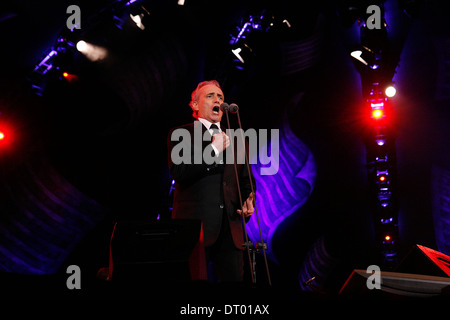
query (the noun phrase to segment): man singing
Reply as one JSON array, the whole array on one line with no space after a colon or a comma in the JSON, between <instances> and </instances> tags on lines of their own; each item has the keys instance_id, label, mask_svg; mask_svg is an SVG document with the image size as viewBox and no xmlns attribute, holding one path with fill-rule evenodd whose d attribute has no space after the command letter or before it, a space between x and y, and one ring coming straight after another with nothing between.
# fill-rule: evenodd
<instances>
[{"instance_id":1,"label":"man singing","mask_svg":"<svg viewBox=\"0 0 450 320\"><path fill-rule=\"evenodd\" d=\"M224 101L224 95L218 82L212 80L199 83L196 89L192 92L190 105L193 111L193 116L197 121L171 130L168 139L169 170L175 183L172 218L189 219L200 219L203 224L205 251L207 263L213 263L219 279L223 282L242 282L244 277L243 245L244 241L242 219L248 221L254 210L254 196L251 191L249 178L255 183L251 172L248 172L246 164L236 161L239 183L243 204L241 209L236 177L233 163L225 161L232 158L223 155L227 152L231 152L230 139L222 129L221 122L223 112L219 107ZM190 132L190 140L191 160L175 164L171 156L174 146L184 141L171 141L172 133L177 129L184 129ZM194 154L199 151L203 155L205 151L212 156L223 161L198 161L194 161ZM194 130L196 125L201 127L202 138L205 134L212 139L197 141L194 137Z\"/></svg>"}]
</instances>

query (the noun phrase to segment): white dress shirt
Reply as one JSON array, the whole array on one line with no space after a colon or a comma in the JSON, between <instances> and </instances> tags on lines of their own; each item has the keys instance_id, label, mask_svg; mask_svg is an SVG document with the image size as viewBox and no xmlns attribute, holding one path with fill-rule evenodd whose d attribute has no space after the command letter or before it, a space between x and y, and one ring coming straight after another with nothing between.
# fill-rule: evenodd
<instances>
[{"instance_id":1,"label":"white dress shirt","mask_svg":"<svg viewBox=\"0 0 450 320\"><path fill-rule=\"evenodd\" d=\"M208 130L211 135L213 135L213 130L211 129L210 128L213 123L203 118L198 118L198 119ZM212 144L211 144L214 151L215 152L215 156L217 157L219 156L219 152L217 148ZM216 122L215 124L216 124L219 130L219 132L222 132L220 125L220 122Z\"/></svg>"}]
</instances>

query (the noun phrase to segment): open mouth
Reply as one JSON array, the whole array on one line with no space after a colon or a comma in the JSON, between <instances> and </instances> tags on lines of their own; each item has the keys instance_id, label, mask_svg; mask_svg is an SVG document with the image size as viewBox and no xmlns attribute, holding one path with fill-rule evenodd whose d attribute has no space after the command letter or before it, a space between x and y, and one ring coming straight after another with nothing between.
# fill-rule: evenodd
<instances>
[{"instance_id":1,"label":"open mouth","mask_svg":"<svg viewBox=\"0 0 450 320\"><path fill-rule=\"evenodd\" d=\"M219 106L214 106L212 110L214 114L219 114Z\"/></svg>"}]
</instances>

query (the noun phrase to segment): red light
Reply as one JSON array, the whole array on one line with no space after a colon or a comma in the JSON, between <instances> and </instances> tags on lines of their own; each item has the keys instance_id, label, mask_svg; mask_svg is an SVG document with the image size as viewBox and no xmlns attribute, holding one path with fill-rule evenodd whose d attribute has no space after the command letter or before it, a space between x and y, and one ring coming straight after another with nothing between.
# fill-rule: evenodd
<instances>
[{"instance_id":1,"label":"red light","mask_svg":"<svg viewBox=\"0 0 450 320\"><path fill-rule=\"evenodd\" d=\"M0 121L0 152L2 153L8 149L8 153L12 151L11 147L13 147L18 142L16 133L12 124L7 122L2 119Z\"/></svg>"},{"instance_id":2,"label":"red light","mask_svg":"<svg viewBox=\"0 0 450 320\"><path fill-rule=\"evenodd\" d=\"M80 78L75 74L71 74L67 72L63 72L62 75L68 82L73 82L78 80Z\"/></svg>"},{"instance_id":3,"label":"red light","mask_svg":"<svg viewBox=\"0 0 450 320\"><path fill-rule=\"evenodd\" d=\"M379 109L376 109L372 111L372 114L373 118L378 119L380 119L383 115L383 111Z\"/></svg>"}]
</instances>

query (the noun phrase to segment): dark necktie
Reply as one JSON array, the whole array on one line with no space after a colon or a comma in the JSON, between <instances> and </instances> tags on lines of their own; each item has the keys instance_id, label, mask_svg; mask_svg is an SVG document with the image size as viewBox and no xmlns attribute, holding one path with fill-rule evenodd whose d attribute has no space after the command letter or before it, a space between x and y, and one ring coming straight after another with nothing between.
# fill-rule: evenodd
<instances>
[{"instance_id":1,"label":"dark necktie","mask_svg":"<svg viewBox=\"0 0 450 320\"><path fill-rule=\"evenodd\" d=\"M212 124L210 127L210 128L212 131L212 136L216 134L220 133L220 131L217 125L216 124ZM223 169L223 160L220 160L220 165L219 167L222 173ZM217 156L213 150L212 155L213 157ZM212 137L211 142L213 139Z\"/></svg>"},{"instance_id":2,"label":"dark necktie","mask_svg":"<svg viewBox=\"0 0 450 320\"><path fill-rule=\"evenodd\" d=\"M210 127L210 128L212 131L212 136L216 134L220 133L220 131L217 125L216 124L212 124Z\"/></svg>"}]
</instances>

